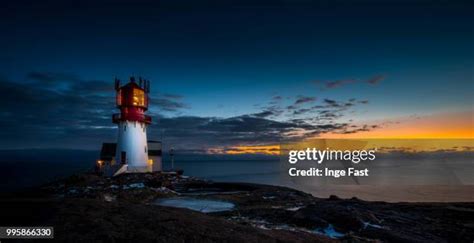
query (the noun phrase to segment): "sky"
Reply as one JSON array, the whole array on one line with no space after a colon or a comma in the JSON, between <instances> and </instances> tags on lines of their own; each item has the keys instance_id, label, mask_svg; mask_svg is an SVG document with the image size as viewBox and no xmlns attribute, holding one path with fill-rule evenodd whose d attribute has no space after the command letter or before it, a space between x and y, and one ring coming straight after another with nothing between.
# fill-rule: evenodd
<instances>
[{"instance_id":1,"label":"sky","mask_svg":"<svg viewBox=\"0 0 474 243\"><path fill-rule=\"evenodd\" d=\"M41 148L73 148L97 150L103 141L115 141L117 132L110 115L115 114L113 81L116 76L124 82L131 76L141 76L151 81L151 104L149 112L154 121L149 130L149 139L162 140L166 147L205 153L226 151L237 147L260 146L272 148L282 140L299 140L317 137L334 137L473 138L474 94L474 3L465 1L300 1L83 1L79 2L55 1L12 1L0 3L0 89L2 93L0 97L0 149Z\"/></svg>"}]
</instances>

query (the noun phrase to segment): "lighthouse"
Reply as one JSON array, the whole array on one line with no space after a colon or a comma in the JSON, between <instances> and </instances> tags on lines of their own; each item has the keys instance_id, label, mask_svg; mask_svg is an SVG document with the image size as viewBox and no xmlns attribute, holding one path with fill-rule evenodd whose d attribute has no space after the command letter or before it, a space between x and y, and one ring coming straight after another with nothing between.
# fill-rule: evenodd
<instances>
[{"instance_id":1,"label":"lighthouse","mask_svg":"<svg viewBox=\"0 0 474 243\"><path fill-rule=\"evenodd\" d=\"M113 115L112 120L118 127L118 135L115 153L115 160L120 165L120 169L114 175L124 173L140 173L153 171L153 161L149 160L148 155L147 132L147 128L151 121L151 117L145 114L148 108L149 99L148 96L150 89L149 81L141 78L137 82L134 77L131 77L129 82L122 86L117 78L115 81L116 99L116 106L121 112Z\"/></svg>"}]
</instances>

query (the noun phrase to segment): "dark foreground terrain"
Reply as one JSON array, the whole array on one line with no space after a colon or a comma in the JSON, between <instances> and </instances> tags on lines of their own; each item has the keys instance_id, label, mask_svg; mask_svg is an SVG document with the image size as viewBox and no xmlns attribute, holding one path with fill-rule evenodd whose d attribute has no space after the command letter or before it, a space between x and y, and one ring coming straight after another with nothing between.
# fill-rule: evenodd
<instances>
[{"instance_id":1,"label":"dark foreground terrain","mask_svg":"<svg viewBox=\"0 0 474 243\"><path fill-rule=\"evenodd\" d=\"M166 174L154 173L152 174L129 174L110 179L90 174L79 175L26 192L1 196L0 205L0 226L55 226L55 241L84 242L121 242L125 240L140 242L144 241L167 242L306 242L335 242L339 241L354 242L474 242L474 203L401 203L367 202L355 198L346 200L332 196L327 199L315 198L308 194L288 188L262 185L230 183L215 183L198 179ZM158 206L156 201L164 198L201 199L233 203L235 208L225 211L208 211L204 208L192 210L183 208Z\"/></svg>"}]
</instances>

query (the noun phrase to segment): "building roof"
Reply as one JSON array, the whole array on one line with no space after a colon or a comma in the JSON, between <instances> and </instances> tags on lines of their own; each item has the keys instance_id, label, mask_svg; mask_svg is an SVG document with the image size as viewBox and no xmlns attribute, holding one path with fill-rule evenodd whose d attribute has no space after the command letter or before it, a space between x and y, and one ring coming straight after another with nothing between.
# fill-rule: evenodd
<instances>
[{"instance_id":1,"label":"building roof","mask_svg":"<svg viewBox=\"0 0 474 243\"><path fill-rule=\"evenodd\" d=\"M143 90L145 89L141 87L134 81L135 82L129 82L121 87L119 88L121 89L123 89L128 88L126 89L133 88L137 88Z\"/></svg>"}]
</instances>

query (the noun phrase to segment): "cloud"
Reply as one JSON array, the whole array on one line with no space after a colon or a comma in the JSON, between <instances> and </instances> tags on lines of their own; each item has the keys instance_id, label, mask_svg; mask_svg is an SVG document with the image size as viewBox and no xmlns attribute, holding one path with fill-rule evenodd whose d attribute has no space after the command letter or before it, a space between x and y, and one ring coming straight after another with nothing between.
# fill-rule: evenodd
<instances>
[{"instance_id":1,"label":"cloud","mask_svg":"<svg viewBox=\"0 0 474 243\"><path fill-rule=\"evenodd\" d=\"M374 85L379 84L382 80L386 79L386 76L384 75L377 75L367 80L366 82L372 85Z\"/></svg>"},{"instance_id":2,"label":"cloud","mask_svg":"<svg viewBox=\"0 0 474 243\"><path fill-rule=\"evenodd\" d=\"M299 105L305 103L313 102L316 101L316 97L302 96L298 96L297 100L295 101L294 105Z\"/></svg>"},{"instance_id":3,"label":"cloud","mask_svg":"<svg viewBox=\"0 0 474 243\"><path fill-rule=\"evenodd\" d=\"M319 113L318 118L319 120L323 120L330 121L334 120L343 116L341 112L340 111L328 110L323 110L318 112Z\"/></svg>"},{"instance_id":4,"label":"cloud","mask_svg":"<svg viewBox=\"0 0 474 243\"><path fill-rule=\"evenodd\" d=\"M264 111L252 114L252 116L259 117L259 118L263 118L268 117L274 115L274 112L269 110L266 110Z\"/></svg>"},{"instance_id":5,"label":"cloud","mask_svg":"<svg viewBox=\"0 0 474 243\"><path fill-rule=\"evenodd\" d=\"M366 100L359 100L352 98L346 101L338 101L328 98L322 99L322 104L315 105L310 107L299 108L299 106L294 104L286 107L288 113L286 114L291 114L293 116L304 116L309 117L306 119L311 119L311 116L315 116L315 113L317 113L317 119L328 121L329 120L334 120L343 116L343 112L359 104L366 104L369 102Z\"/></svg>"},{"instance_id":6,"label":"cloud","mask_svg":"<svg viewBox=\"0 0 474 243\"><path fill-rule=\"evenodd\" d=\"M350 134L362 132L367 132L380 127L377 125L369 125L365 124L360 126L355 125L349 126L351 127L346 127L340 131L337 131L334 133L339 134Z\"/></svg>"},{"instance_id":7,"label":"cloud","mask_svg":"<svg viewBox=\"0 0 474 243\"><path fill-rule=\"evenodd\" d=\"M301 109L300 109L293 111L293 115L299 115L304 114L312 110L308 108L303 108Z\"/></svg>"},{"instance_id":8,"label":"cloud","mask_svg":"<svg viewBox=\"0 0 474 243\"><path fill-rule=\"evenodd\" d=\"M160 118L160 123L156 125L163 130L163 136L165 139L165 143L172 144L177 148L196 148L196 145L202 149L217 147L223 147L243 145L251 145L274 144L284 140L293 140L295 141L319 134L328 132L337 131L346 127L348 125L343 123L329 124L311 124L303 119L297 119L286 121L278 121L246 115L227 118L185 116L177 117L164 117ZM154 137L160 136L159 130L154 129L149 136Z\"/></svg>"},{"instance_id":9,"label":"cloud","mask_svg":"<svg viewBox=\"0 0 474 243\"><path fill-rule=\"evenodd\" d=\"M0 111L2 118L0 122L0 126L9 128L0 130L0 135L3 139L0 142L1 147L19 146L26 147L40 147L46 144L55 146L74 145L74 140L83 140L83 138L90 138L96 136L106 136L105 129L96 129L96 127L112 127L111 116L114 106L114 98L110 99L91 93L85 93L60 90L55 90L43 87L42 83L34 83L24 84L11 82L2 80L0 83L0 89L9 91L0 97L0 102L4 104Z\"/></svg>"},{"instance_id":10,"label":"cloud","mask_svg":"<svg viewBox=\"0 0 474 243\"><path fill-rule=\"evenodd\" d=\"M269 117L276 116L280 115L283 111L275 109L267 109L260 112L251 114L251 116L252 116L260 118L265 118Z\"/></svg>"},{"instance_id":11,"label":"cloud","mask_svg":"<svg viewBox=\"0 0 474 243\"><path fill-rule=\"evenodd\" d=\"M111 114L117 112L114 103L114 93L100 95L95 92L78 92L68 89L49 89L44 89L43 84L36 82L24 84L2 80L0 84L0 89L9 91L0 97L0 102L4 105L0 111L0 126L9 128L0 130L0 135L3 139L0 143L0 147L65 147L98 149L103 141L115 141L116 137L115 125L111 121ZM280 108L275 106L258 113L226 118L187 116L169 117L153 115L154 123L149 130L149 139L159 139L163 136L165 146L173 146L179 149L193 149L205 151L205 149L217 146L234 146L244 144L268 144L287 139L302 139L308 136L338 129L346 125L315 125L302 120L278 121L267 118L282 112ZM161 97L152 101L167 109L172 110L183 107L183 105ZM70 81L71 87L75 84ZM58 85L64 84L58 81Z\"/></svg>"},{"instance_id":12,"label":"cloud","mask_svg":"<svg viewBox=\"0 0 474 243\"><path fill-rule=\"evenodd\" d=\"M268 103L271 104L268 106L263 108L262 111L256 113L250 114L250 116L262 118L275 117L280 115L284 112L279 105L273 104L272 102Z\"/></svg>"},{"instance_id":13,"label":"cloud","mask_svg":"<svg viewBox=\"0 0 474 243\"><path fill-rule=\"evenodd\" d=\"M328 99L324 99L324 103L328 104L326 105L335 106L339 106L339 104L334 100Z\"/></svg>"},{"instance_id":14,"label":"cloud","mask_svg":"<svg viewBox=\"0 0 474 243\"><path fill-rule=\"evenodd\" d=\"M369 102L366 100L360 100L353 98L346 101L340 101L327 98L322 100L322 104L313 106L308 110L304 109L300 109L297 114L302 114L303 112L310 113L309 117L313 117L315 121L324 122L333 122L345 116L346 113L351 111L351 108L361 104L366 104ZM351 122L353 120L348 120Z\"/></svg>"},{"instance_id":15,"label":"cloud","mask_svg":"<svg viewBox=\"0 0 474 243\"><path fill-rule=\"evenodd\" d=\"M315 106L315 108L348 108L356 105L357 104L368 104L368 100L358 100L354 98L352 98L347 101L338 101L326 98L322 101L327 105L323 106Z\"/></svg>"},{"instance_id":16,"label":"cloud","mask_svg":"<svg viewBox=\"0 0 474 243\"><path fill-rule=\"evenodd\" d=\"M40 147L45 146L62 147L66 146L82 148L97 148L103 140L115 140L115 127L111 119L112 114L118 112L115 106L115 93L112 81L108 82L97 80L84 80L75 75L52 73L30 72L24 82L15 82L5 79L0 80L0 89L6 91L0 98L2 105L0 109L0 126L7 129L0 129L0 147ZM186 105L172 100L161 98L155 101L159 107L169 110L176 110Z\"/></svg>"},{"instance_id":17,"label":"cloud","mask_svg":"<svg viewBox=\"0 0 474 243\"><path fill-rule=\"evenodd\" d=\"M6 91L0 98L2 105L0 112L0 127L9 129L0 129L0 147L5 148L55 147L98 149L103 141L116 141L116 127L111 120L111 114L119 112L115 107L113 83L99 80L85 80L75 75L67 74L41 73L29 73L25 82L14 82L7 80L0 80L0 89ZM337 119L343 116L342 111L347 108L348 103L355 104L361 101L354 99L347 101L338 101L325 98L320 105L310 107L298 108L299 105L315 102L316 97L300 96L293 102L294 110L289 111L277 105L269 105L258 112L231 117L176 116L175 112L188 107L179 95L161 94L155 97L151 95L151 104L155 107L149 113L153 119L153 125L149 127L148 139L164 140L165 148L172 146L178 149L198 151L208 151L209 148L248 145L257 145L274 144L280 141L296 141L329 132L339 133L350 132L358 128L351 127L349 123L337 122ZM173 112L174 117L166 116L158 110ZM303 119L295 119L296 115L302 115L313 114Z\"/></svg>"},{"instance_id":18,"label":"cloud","mask_svg":"<svg viewBox=\"0 0 474 243\"><path fill-rule=\"evenodd\" d=\"M162 97L160 98L161 97L156 98L150 97L150 106L155 106L160 110L164 111L173 112L186 108L190 108L189 107L187 104L170 99Z\"/></svg>"},{"instance_id":19,"label":"cloud","mask_svg":"<svg viewBox=\"0 0 474 243\"><path fill-rule=\"evenodd\" d=\"M291 132L302 130L314 132L313 131L322 130L316 126L304 122L288 121L278 121L246 115L234 117L226 118L196 117L181 117L161 118L159 126L164 130L163 134L167 141L181 147L187 147L206 146L210 147L221 146L231 146L245 144L249 145L256 144L265 144L274 143L286 138L285 134ZM298 138L305 137L302 133Z\"/></svg>"},{"instance_id":20,"label":"cloud","mask_svg":"<svg viewBox=\"0 0 474 243\"><path fill-rule=\"evenodd\" d=\"M71 81L76 82L74 81L79 81L79 79L76 75L67 73L44 72L39 72L33 71L34 72L29 72L27 75L27 79L38 81L42 83L55 83L65 81Z\"/></svg>"},{"instance_id":21,"label":"cloud","mask_svg":"<svg viewBox=\"0 0 474 243\"><path fill-rule=\"evenodd\" d=\"M294 113L296 111L292 111L296 109L302 105L307 103L311 103L317 100L317 98L315 97L308 96L298 95L294 103L293 104L286 107L287 110L293 112L294 115L295 114L299 112Z\"/></svg>"},{"instance_id":22,"label":"cloud","mask_svg":"<svg viewBox=\"0 0 474 243\"><path fill-rule=\"evenodd\" d=\"M382 80L386 79L386 75L376 75L364 81L360 81L356 79L345 79L329 81L322 81L316 80L318 81L312 81L313 83L320 84L322 83L325 89L332 89L339 88L345 86L349 84L358 83L367 83L371 85L375 85L380 83Z\"/></svg>"},{"instance_id":23,"label":"cloud","mask_svg":"<svg viewBox=\"0 0 474 243\"><path fill-rule=\"evenodd\" d=\"M184 97L182 95L174 94L163 94L163 97L171 99L176 99L174 100L181 99Z\"/></svg>"},{"instance_id":24,"label":"cloud","mask_svg":"<svg viewBox=\"0 0 474 243\"><path fill-rule=\"evenodd\" d=\"M26 76L28 86L32 88L52 90L53 91L66 93L70 92L79 93L84 93L88 94L93 93L105 93L103 92L114 90L114 83L101 80L85 80L76 75L68 73L42 72L29 72Z\"/></svg>"},{"instance_id":25,"label":"cloud","mask_svg":"<svg viewBox=\"0 0 474 243\"><path fill-rule=\"evenodd\" d=\"M343 80L329 81L325 83L325 87L329 89L331 89L343 86L347 84L350 84L356 82L354 79L346 79L348 80Z\"/></svg>"},{"instance_id":26,"label":"cloud","mask_svg":"<svg viewBox=\"0 0 474 243\"><path fill-rule=\"evenodd\" d=\"M352 105L355 103L351 102L340 102L335 100L329 99L324 99L324 103L326 104L326 108L338 108L354 106Z\"/></svg>"}]
</instances>

